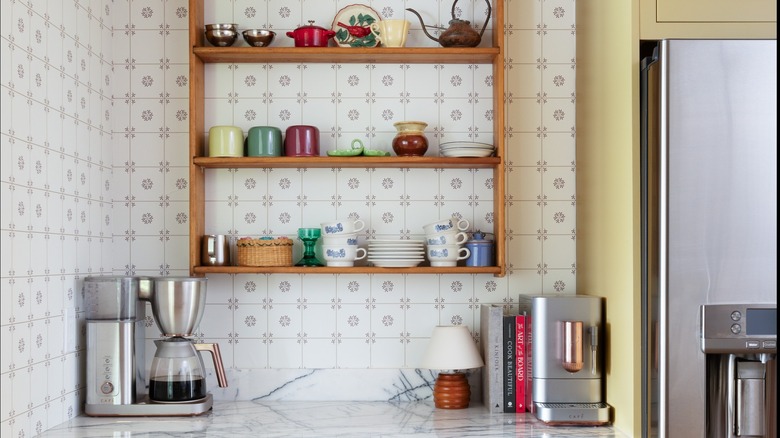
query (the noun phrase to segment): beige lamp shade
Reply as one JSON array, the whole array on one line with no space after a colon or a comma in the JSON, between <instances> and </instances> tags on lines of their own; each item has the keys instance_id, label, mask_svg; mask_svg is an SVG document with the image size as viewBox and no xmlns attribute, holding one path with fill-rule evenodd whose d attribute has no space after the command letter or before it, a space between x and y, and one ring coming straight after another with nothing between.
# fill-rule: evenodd
<instances>
[{"instance_id":1,"label":"beige lamp shade","mask_svg":"<svg viewBox=\"0 0 780 438\"><path fill-rule=\"evenodd\" d=\"M470 333L468 327L460 325L458 326L435 326L431 338L422 360L421 368L440 370L463 370L484 367L484 362Z\"/></svg>"}]
</instances>

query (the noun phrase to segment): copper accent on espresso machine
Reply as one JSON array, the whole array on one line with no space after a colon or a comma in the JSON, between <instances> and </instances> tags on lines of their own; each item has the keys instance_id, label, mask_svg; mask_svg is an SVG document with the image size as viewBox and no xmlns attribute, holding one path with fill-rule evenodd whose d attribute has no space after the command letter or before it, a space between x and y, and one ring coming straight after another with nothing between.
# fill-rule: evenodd
<instances>
[{"instance_id":1,"label":"copper accent on espresso machine","mask_svg":"<svg viewBox=\"0 0 780 438\"><path fill-rule=\"evenodd\" d=\"M84 278L87 336L87 389L85 413L91 416L191 416L203 414L212 408L213 396L205 390L206 375L200 351L209 351L212 356L218 385L225 388L227 384L218 345L197 343L189 339L200 321L205 307L206 278L125 277L99 276ZM146 317L146 302L151 303L153 316L164 338L154 342L157 348L150 371L146 369L144 336Z\"/></svg>"},{"instance_id":2,"label":"copper accent on espresso machine","mask_svg":"<svg viewBox=\"0 0 780 438\"><path fill-rule=\"evenodd\" d=\"M583 324L582 321L563 321L563 352L562 367L567 371L574 373L580 371L583 366L583 354L582 350L583 346L582 337Z\"/></svg>"}]
</instances>

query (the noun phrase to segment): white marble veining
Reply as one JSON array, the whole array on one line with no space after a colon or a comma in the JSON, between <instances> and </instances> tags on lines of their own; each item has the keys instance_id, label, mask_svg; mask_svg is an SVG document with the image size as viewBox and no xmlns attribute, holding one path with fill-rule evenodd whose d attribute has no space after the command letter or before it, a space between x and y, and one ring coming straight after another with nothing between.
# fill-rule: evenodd
<instances>
[{"instance_id":1,"label":"white marble veining","mask_svg":"<svg viewBox=\"0 0 780 438\"><path fill-rule=\"evenodd\" d=\"M469 377L472 393L471 407L463 410L444 410L433 407L432 390L436 376L436 372L419 369L389 370L292 369L253 370L228 370L231 384L226 388L219 388L212 373L207 376L209 390L214 396L214 407L209 413L195 417L97 417L79 416L39 435L44 438L93 437L243 437L386 437L423 436L451 438L512 436L526 438L547 437L628 437L612 427L572 427L550 426L538 421L533 414L491 414L481 403L481 370L473 370ZM328 401L322 401L323 394L328 394Z\"/></svg>"},{"instance_id":2,"label":"white marble veining","mask_svg":"<svg viewBox=\"0 0 780 438\"><path fill-rule=\"evenodd\" d=\"M437 372L425 369L259 369L245 370L230 369L226 372L230 385L224 388L217 387L216 378L211 370L207 376L208 389L217 401L321 401L325 398L329 401L366 401L411 402L431 399ZM481 402L481 370L477 369L469 373L473 402Z\"/></svg>"},{"instance_id":3,"label":"white marble veining","mask_svg":"<svg viewBox=\"0 0 780 438\"><path fill-rule=\"evenodd\" d=\"M212 412L196 417L125 418L80 416L47 431L39 436L45 438L82 437L86 438L109 437L242 437L400 437L409 436L450 438L511 436L526 438L549 437L605 437L623 438L628 436L610 426L590 427L549 426L537 420L533 414L490 414L482 405L474 404L467 409L455 410L436 409L431 400L418 402L268 401L215 402Z\"/></svg>"}]
</instances>

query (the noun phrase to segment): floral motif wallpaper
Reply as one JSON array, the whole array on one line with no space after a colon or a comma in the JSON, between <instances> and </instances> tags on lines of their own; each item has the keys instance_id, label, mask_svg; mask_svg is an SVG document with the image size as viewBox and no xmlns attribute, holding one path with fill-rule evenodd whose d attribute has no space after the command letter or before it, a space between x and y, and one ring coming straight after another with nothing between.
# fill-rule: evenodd
<instances>
[{"instance_id":1,"label":"floral motif wallpaper","mask_svg":"<svg viewBox=\"0 0 780 438\"><path fill-rule=\"evenodd\" d=\"M437 155L440 142L470 139L491 144L496 135L506 135L506 200L493 200L492 173L483 169L215 169L207 171L207 232L238 236L295 236L297 228L349 217L366 221L358 243L365 248L369 239L422 237L424 224L456 214L470 221L470 230L492 231L492 201L506 203L507 275L210 275L207 308L195 338L219 343L234 388L243 373L296 369L362 370L369 372L415 368L434 324L466 324L477 338L480 303L515 304L518 294L575 293L575 29L573 0L505 0L506 133L492 133L492 73L489 65L389 64L215 64L207 66L205 125L229 124L242 127L313 124L321 130L322 151L347 147L357 137L369 148L389 150L396 120L424 120L431 145L427 155ZM188 4L186 0L7 0L0 7L0 97L0 229L1 363L0 436L30 437L81 413L85 386L85 312L81 284L88 275L188 276ZM278 32L273 45L294 45L286 33L310 21L327 28L338 11L354 2L339 0L205 0L206 22L230 21L242 28L267 27ZM407 46L437 46L422 33L419 21L403 9L413 7L432 25L446 25L452 4L449 0L366 0L381 18L407 18L412 26ZM459 1L456 13L478 26L484 22L485 1ZM147 320L148 362L159 334L150 316ZM215 391L215 398L237 398L237 392ZM492 26L488 26L482 44L489 44ZM303 252L296 241L294 259Z\"/></svg>"}]
</instances>

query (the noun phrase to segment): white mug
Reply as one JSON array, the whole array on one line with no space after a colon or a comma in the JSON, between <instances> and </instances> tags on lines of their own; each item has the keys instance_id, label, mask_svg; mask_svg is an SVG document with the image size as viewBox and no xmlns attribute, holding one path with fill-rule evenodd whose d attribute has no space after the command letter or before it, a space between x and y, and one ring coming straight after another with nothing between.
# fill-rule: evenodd
<instances>
[{"instance_id":1,"label":"white mug","mask_svg":"<svg viewBox=\"0 0 780 438\"><path fill-rule=\"evenodd\" d=\"M326 262L327 266L338 266L343 267L354 266L354 261L364 259L367 255L367 249L349 245L322 245L322 251L323 257Z\"/></svg>"},{"instance_id":2,"label":"white mug","mask_svg":"<svg viewBox=\"0 0 780 438\"><path fill-rule=\"evenodd\" d=\"M327 222L321 223L321 232L322 236L337 235L356 233L364 229L365 223L359 219L353 220L342 220L334 222Z\"/></svg>"},{"instance_id":3,"label":"white mug","mask_svg":"<svg viewBox=\"0 0 780 438\"><path fill-rule=\"evenodd\" d=\"M457 245L462 244L468 239L468 235L464 232L442 232L438 233L426 235L426 245Z\"/></svg>"},{"instance_id":4,"label":"white mug","mask_svg":"<svg viewBox=\"0 0 780 438\"><path fill-rule=\"evenodd\" d=\"M339 234L323 235L321 238L323 246L338 246L342 245L357 246L358 244L358 240L357 233L350 233L348 234Z\"/></svg>"},{"instance_id":5,"label":"white mug","mask_svg":"<svg viewBox=\"0 0 780 438\"><path fill-rule=\"evenodd\" d=\"M468 248L457 245L428 245L426 249L426 255L432 266L456 266L458 260L464 260L470 256L470 251Z\"/></svg>"},{"instance_id":6,"label":"white mug","mask_svg":"<svg viewBox=\"0 0 780 438\"><path fill-rule=\"evenodd\" d=\"M455 233L459 231L463 231L467 230L470 224L468 220L464 219L460 219L456 217L452 217L451 219L446 219L437 221L423 226L426 235L433 235L438 233L451 232Z\"/></svg>"},{"instance_id":7,"label":"white mug","mask_svg":"<svg viewBox=\"0 0 780 438\"><path fill-rule=\"evenodd\" d=\"M371 32L375 35L376 39L385 47L404 47L410 26L410 21L403 19L387 19L371 23L370 28Z\"/></svg>"}]
</instances>

